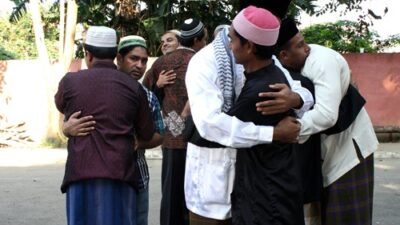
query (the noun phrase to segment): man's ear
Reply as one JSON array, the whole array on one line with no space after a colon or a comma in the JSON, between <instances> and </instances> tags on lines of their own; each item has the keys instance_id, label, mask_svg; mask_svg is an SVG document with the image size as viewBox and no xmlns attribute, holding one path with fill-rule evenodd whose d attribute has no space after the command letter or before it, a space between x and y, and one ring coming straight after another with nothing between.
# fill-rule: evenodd
<instances>
[{"instance_id":1,"label":"man's ear","mask_svg":"<svg viewBox=\"0 0 400 225\"><path fill-rule=\"evenodd\" d=\"M197 37L195 37L193 41L193 43L194 47L197 43L201 41L202 40Z\"/></svg>"},{"instance_id":2,"label":"man's ear","mask_svg":"<svg viewBox=\"0 0 400 225\"><path fill-rule=\"evenodd\" d=\"M88 51L86 52L86 56L88 60L88 62L92 62L94 57L92 53Z\"/></svg>"},{"instance_id":3,"label":"man's ear","mask_svg":"<svg viewBox=\"0 0 400 225\"><path fill-rule=\"evenodd\" d=\"M250 54L256 52L255 45L253 42L248 41L245 43L246 51L249 55Z\"/></svg>"},{"instance_id":4,"label":"man's ear","mask_svg":"<svg viewBox=\"0 0 400 225\"><path fill-rule=\"evenodd\" d=\"M279 51L278 55L278 59L281 61L282 61L286 60L288 56L288 52L286 50L283 50Z\"/></svg>"},{"instance_id":5,"label":"man's ear","mask_svg":"<svg viewBox=\"0 0 400 225\"><path fill-rule=\"evenodd\" d=\"M93 54L88 51L86 51L85 54L85 61L87 68L91 68L94 60L94 58Z\"/></svg>"},{"instance_id":6,"label":"man's ear","mask_svg":"<svg viewBox=\"0 0 400 225\"><path fill-rule=\"evenodd\" d=\"M119 52L117 55L117 64L120 65L123 63L123 57Z\"/></svg>"}]
</instances>

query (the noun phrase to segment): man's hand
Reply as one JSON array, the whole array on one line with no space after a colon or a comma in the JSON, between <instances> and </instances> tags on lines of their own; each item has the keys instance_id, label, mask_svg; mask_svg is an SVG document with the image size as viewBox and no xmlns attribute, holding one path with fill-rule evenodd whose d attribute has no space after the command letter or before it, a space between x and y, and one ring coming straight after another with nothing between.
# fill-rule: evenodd
<instances>
[{"instance_id":1,"label":"man's hand","mask_svg":"<svg viewBox=\"0 0 400 225\"><path fill-rule=\"evenodd\" d=\"M72 114L67 121L64 122L62 126L62 130L65 136L69 137L70 136L84 136L88 135L90 131L94 130L95 128L94 126L96 122L93 120L93 116L87 116L79 118L77 118L81 115L81 111L79 111Z\"/></svg>"},{"instance_id":2,"label":"man's hand","mask_svg":"<svg viewBox=\"0 0 400 225\"><path fill-rule=\"evenodd\" d=\"M158 88L162 88L167 85L169 84L173 84L175 82L176 76L176 72L175 74L174 70L170 70L168 71L162 70L156 83L156 85Z\"/></svg>"},{"instance_id":3,"label":"man's hand","mask_svg":"<svg viewBox=\"0 0 400 225\"><path fill-rule=\"evenodd\" d=\"M291 90L287 85L282 83L277 83L279 84L275 84L268 86L272 89L278 90L275 92L265 92L259 93L259 97L267 97L273 99L260 102L256 103L257 111L260 111L264 115L271 115L279 113L285 112L292 108L298 108L302 105L302 101L300 97L297 93L291 91Z\"/></svg>"},{"instance_id":4,"label":"man's hand","mask_svg":"<svg viewBox=\"0 0 400 225\"><path fill-rule=\"evenodd\" d=\"M293 117L286 117L282 120L274 127L273 138L274 141L278 141L286 143L297 143L301 126L301 124Z\"/></svg>"}]
</instances>

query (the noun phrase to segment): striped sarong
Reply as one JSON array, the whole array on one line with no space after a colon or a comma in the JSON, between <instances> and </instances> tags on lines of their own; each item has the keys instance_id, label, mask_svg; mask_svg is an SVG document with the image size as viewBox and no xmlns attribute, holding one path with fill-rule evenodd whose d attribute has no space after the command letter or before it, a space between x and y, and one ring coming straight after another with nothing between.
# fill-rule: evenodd
<instances>
[{"instance_id":1,"label":"striped sarong","mask_svg":"<svg viewBox=\"0 0 400 225\"><path fill-rule=\"evenodd\" d=\"M92 179L73 183L68 186L66 194L66 199L67 219L68 225L136 225L136 190L124 182L105 179Z\"/></svg>"},{"instance_id":2,"label":"striped sarong","mask_svg":"<svg viewBox=\"0 0 400 225\"><path fill-rule=\"evenodd\" d=\"M364 159L361 155L360 151L356 143L355 143L357 154L361 162L343 176L323 190L322 202L321 205L321 211L322 225L372 225L373 200L374 170L374 158L373 154Z\"/></svg>"}]
</instances>

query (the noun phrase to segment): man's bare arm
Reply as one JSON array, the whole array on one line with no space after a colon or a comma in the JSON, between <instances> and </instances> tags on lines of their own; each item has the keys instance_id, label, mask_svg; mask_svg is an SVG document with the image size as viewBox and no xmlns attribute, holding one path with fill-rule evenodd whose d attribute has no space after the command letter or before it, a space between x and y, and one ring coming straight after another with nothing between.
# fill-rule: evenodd
<instances>
[{"instance_id":1,"label":"man's bare arm","mask_svg":"<svg viewBox=\"0 0 400 225\"><path fill-rule=\"evenodd\" d=\"M163 135L160 134L156 132L151 139L151 140L148 141L138 140L137 141L136 147L139 149L149 149L154 148L162 144L163 140Z\"/></svg>"}]
</instances>

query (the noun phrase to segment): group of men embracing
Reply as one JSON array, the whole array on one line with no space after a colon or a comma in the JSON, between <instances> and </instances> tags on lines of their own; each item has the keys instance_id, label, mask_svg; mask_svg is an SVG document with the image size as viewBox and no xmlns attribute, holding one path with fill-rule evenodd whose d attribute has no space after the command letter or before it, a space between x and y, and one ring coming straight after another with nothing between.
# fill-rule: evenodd
<instances>
[{"instance_id":1,"label":"group of men embracing","mask_svg":"<svg viewBox=\"0 0 400 225\"><path fill-rule=\"evenodd\" d=\"M145 74L148 55L146 41L141 37L133 35L122 38L118 44L115 30L104 27L89 27L85 42L85 60L89 69L67 74L61 81L55 98L57 108L65 115L64 132L68 137L68 155L64 180L61 190L66 193L68 224L91 224L118 225L147 224L149 195L148 188L149 175L143 150L162 144L163 157L162 174L162 192L160 225L234 224L296 225L308 224L337 225L361 225L372 224L374 169L373 153L377 150L378 142L369 117L364 107L366 101L351 82L351 71L345 59L338 52L319 45L307 44L298 29L294 19L286 15L291 0L267 0L263 1L240 1L240 11L229 26L222 26L210 44L206 45L208 34L204 24L196 19L184 20L179 34L180 46L159 57L144 77L143 84L137 82ZM173 79L162 83L166 71L172 71ZM112 63L116 56L118 67Z\"/></svg>"}]
</instances>

